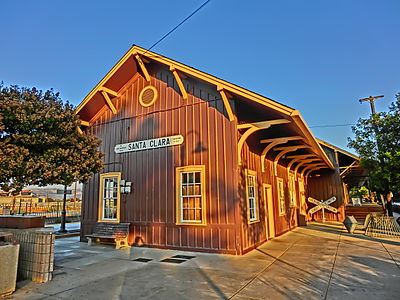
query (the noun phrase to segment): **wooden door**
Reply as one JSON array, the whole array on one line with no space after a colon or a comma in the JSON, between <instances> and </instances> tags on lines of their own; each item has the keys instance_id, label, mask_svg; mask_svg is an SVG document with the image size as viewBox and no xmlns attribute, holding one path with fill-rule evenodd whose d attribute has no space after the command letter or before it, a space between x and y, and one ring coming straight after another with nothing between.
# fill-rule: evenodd
<instances>
[{"instance_id":1,"label":"wooden door","mask_svg":"<svg viewBox=\"0 0 400 300\"><path fill-rule=\"evenodd\" d=\"M272 189L271 185L267 184L263 184L264 197L265 201L265 215L266 221L265 219L266 229L266 234L268 237L268 239L274 238L275 236L274 218L273 207L273 200Z\"/></svg>"}]
</instances>

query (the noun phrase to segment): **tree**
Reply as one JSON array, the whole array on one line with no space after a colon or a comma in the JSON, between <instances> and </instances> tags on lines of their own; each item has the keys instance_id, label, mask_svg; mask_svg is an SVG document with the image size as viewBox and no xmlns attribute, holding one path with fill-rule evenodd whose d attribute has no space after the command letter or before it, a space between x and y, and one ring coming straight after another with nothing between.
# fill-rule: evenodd
<instances>
[{"instance_id":1,"label":"tree","mask_svg":"<svg viewBox=\"0 0 400 300\"><path fill-rule=\"evenodd\" d=\"M373 114L369 119L359 119L357 125L351 128L355 135L354 139L349 139L349 147L354 148L361 158L361 165L370 172L369 179L370 189L376 191L381 194L387 194L391 192L396 193L400 193L400 94L396 94L396 99L389 107L389 111L380 113Z\"/></svg>"},{"instance_id":2,"label":"tree","mask_svg":"<svg viewBox=\"0 0 400 300\"><path fill-rule=\"evenodd\" d=\"M101 142L97 137L85 133L79 134L77 129L80 124L78 118L74 113L73 106L68 102L64 105L58 94L50 90L43 92L34 88L21 88L17 86L4 87L0 82L0 188L6 191L13 190L17 194L25 185L36 185L43 186L51 184L58 184L69 185L78 180L84 182L103 168L102 154L98 149Z\"/></svg>"}]
</instances>

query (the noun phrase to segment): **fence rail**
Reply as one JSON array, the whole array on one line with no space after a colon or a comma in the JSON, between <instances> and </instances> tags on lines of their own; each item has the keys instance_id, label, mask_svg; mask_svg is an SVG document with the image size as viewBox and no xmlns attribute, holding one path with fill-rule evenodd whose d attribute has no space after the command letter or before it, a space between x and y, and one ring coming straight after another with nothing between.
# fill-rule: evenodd
<instances>
[{"instance_id":1,"label":"fence rail","mask_svg":"<svg viewBox=\"0 0 400 300\"><path fill-rule=\"evenodd\" d=\"M63 207L63 203L57 202L50 202L48 203L24 203L4 204L0 204L0 215L7 215L11 214L18 215L24 215L54 217L60 217L62 212ZM66 210L67 216L79 216L81 213L81 202L66 202Z\"/></svg>"}]
</instances>

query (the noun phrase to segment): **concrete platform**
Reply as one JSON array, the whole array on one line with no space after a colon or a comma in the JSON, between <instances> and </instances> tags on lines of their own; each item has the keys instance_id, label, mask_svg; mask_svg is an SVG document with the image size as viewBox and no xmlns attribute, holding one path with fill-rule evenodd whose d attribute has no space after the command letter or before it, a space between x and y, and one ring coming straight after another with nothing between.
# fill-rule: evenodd
<instances>
[{"instance_id":1,"label":"concrete platform","mask_svg":"<svg viewBox=\"0 0 400 300\"><path fill-rule=\"evenodd\" d=\"M266 243L259 248L242 257L181 251L140 248L117 250L111 245L98 245L91 247L79 242L77 237L60 239L56 241L54 281L43 284L36 284L32 282L19 282L17 291L8 299L236 299L397 299L400 295L400 240L392 240L368 238L360 234L348 235L340 223L330 223L324 224L314 223L306 227L301 227ZM177 255L194 256L181 258L174 262L167 262L162 260L172 258Z\"/></svg>"}]
</instances>

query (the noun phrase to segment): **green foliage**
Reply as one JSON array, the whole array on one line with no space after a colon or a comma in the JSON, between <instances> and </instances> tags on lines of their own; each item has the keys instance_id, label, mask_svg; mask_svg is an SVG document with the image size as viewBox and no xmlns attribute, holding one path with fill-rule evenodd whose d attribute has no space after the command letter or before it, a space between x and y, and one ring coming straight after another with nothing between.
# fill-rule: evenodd
<instances>
[{"instance_id":1,"label":"green foliage","mask_svg":"<svg viewBox=\"0 0 400 300\"><path fill-rule=\"evenodd\" d=\"M102 158L103 154L97 150L101 142L97 137L86 134L80 134L76 131L79 124L78 118L74 113L73 106L68 103L63 104L58 94L50 90L43 92L34 88L21 88L17 86L4 87L0 82L0 188L7 191L14 188L16 193L27 185L71 184L76 180L85 181L103 168Z\"/></svg>"},{"instance_id":2,"label":"green foliage","mask_svg":"<svg viewBox=\"0 0 400 300\"><path fill-rule=\"evenodd\" d=\"M359 119L357 125L352 128L355 135L354 139L349 139L349 146L355 149L361 158L361 165L370 171L370 188L380 193L385 194L391 191L395 193L400 193L400 94L396 94L396 101L391 104L388 112L384 112L373 115L368 119Z\"/></svg>"},{"instance_id":3,"label":"green foliage","mask_svg":"<svg viewBox=\"0 0 400 300\"><path fill-rule=\"evenodd\" d=\"M357 197L362 198L369 195L369 189L364 186L363 186L359 188L357 187L353 187L349 192L350 197Z\"/></svg>"}]
</instances>

